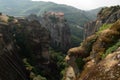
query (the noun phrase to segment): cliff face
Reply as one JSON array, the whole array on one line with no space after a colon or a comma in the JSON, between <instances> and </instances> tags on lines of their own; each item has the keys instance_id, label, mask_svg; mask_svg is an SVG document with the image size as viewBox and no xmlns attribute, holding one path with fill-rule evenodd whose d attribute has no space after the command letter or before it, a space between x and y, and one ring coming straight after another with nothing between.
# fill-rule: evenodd
<instances>
[{"instance_id":1,"label":"cliff face","mask_svg":"<svg viewBox=\"0 0 120 80\"><path fill-rule=\"evenodd\" d=\"M24 64L23 66L22 60L19 55L19 53L17 47L14 43L13 34L12 36L11 30L12 32L12 27L7 23L6 23L7 18L8 19L8 16L0 16L1 17L2 17L1 19L0 17L1 22L0 20L0 80L29 80L28 75L29 75L25 69ZM3 20L3 17L6 18L6 19Z\"/></svg>"},{"instance_id":2,"label":"cliff face","mask_svg":"<svg viewBox=\"0 0 120 80\"><path fill-rule=\"evenodd\" d=\"M98 14L97 17L98 18L94 21L88 23L84 25L84 29L85 33L84 35L84 39L89 36L93 34L97 31L98 31L98 30L100 27L101 26L104 24L110 23L114 23L116 21L120 18L120 6L114 6L112 7L106 7L102 9L101 10Z\"/></svg>"},{"instance_id":3,"label":"cliff face","mask_svg":"<svg viewBox=\"0 0 120 80\"><path fill-rule=\"evenodd\" d=\"M31 57L32 54L32 58L35 58L33 59L38 67L39 64L42 64L47 61L49 60L49 48L50 38L49 33L43 26L42 28L39 22L34 20L35 21L30 21L22 19L18 19L18 22L21 24L14 24L16 25L11 24L11 27L12 25L14 29L15 29L14 34L16 36L14 36L16 40L16 43L19 47L23 54L23 56L27 57ZM41 60L43 57L43 61ZM14 27L14 26L18 26L16 27Z\"/></svg>"},{"instance_id":4,"label":"cliff face","mask_svg":"<svg viewBox=\"0 0 120 80\"><path fill-rule=\"evenodd\" d=\"M82 75L80 79L81 80L93 80L91 79L98 80L119 80L120 78L120 46L117 50L112 53L108 55L107 56L104 60L102 60L97 64L93 66L88 66L91 65L89 61L89 64L86 66L89 67L89 72L87 72L87 74Z\"/></svg>"},{"instance_id":5,"label":"cliff face","mask_svg":"<svg viewBox=\"0 0 120 80\"><path fill-rule=\"evenodd\" d=\"M42 28L39 22L34 20L35 21L29 21L25 19L21 18L19 18L15 19L14 17L3 15L1 13L0 18L0 66L0 79L3 80L29 80L30 77L33 72L35 72L35 68L38 72L44 71L48 69L49 61L50 61L49 48L50 38L49 33L43 26ZM24 61L24 64L22 60L25 60L25 57L28 61L28 63ZM31 78L34 79L36 75L35 75ZM34 68L32 67L33 65L34 67ZM32 66L29 65L31 64Z\"/></svg>"},{"instance_id":6,"label":"cliff face","mask_svg":"<svg viewBox=\"0 0 120 80\"><path fill-rule=\"evenodd\" d=\"M105 24L100 27L99 28L97 32L90 36L85 39L81 45L81 46L69 49L68 52L68 54L65 59L69 65L70 66L72 65L68 63L76 64L77 66L78 67L72 66L73 72L74 73L76 73L76 75L71 78L72 77L67 77L67 75L65 75L65 80L119 80L120 78L120 65L119 67L120 61L120 56L119 58L120 52L120 48L119 50L120 44L120 22L119 17L114 18L110 17L117 13L116 17L117 16L120 14L119 12L120 8L116 7L114 7L102 9L102 10L104 13L104 15L103 14L99 13L98 16L99 14L103 15L101 16L101 18L104 24L104 20L105 20ZM80 63L78 63L75 61L82 57L83 61L84 59L85 64L83 64L83 68L81 70L81 66L79 64L83 62L81 60ZM108 11L110 13L112 8L112 10L116 10L118 11L108 16L109 18L111 19L104 18L107 16L105 16L105 12L108 15ZM80 69L80 71L76 71L76 69ZM70 72L68 71L70 70L66 70L66 73ZM73 58L74 56L74 60L73 62ZM94 25L93 26L94 28ZM107 21L106 20L107 19Z\"/></svg>"},{"instance_id":7,"label":"cliff face","mask_svg":"<svg viewBox=\"0 0 120 80\"><path fill-rule=\"evenodd\" d=\"M42 16L41 18L41 16L37 16L33 14L29 15L27 18L29 21L34 20L36 20L40 22L43 27L44 27L49 31L51 40L50 42L50 46L56 50L58 51L62 51L64 54L71 46L71 35L70 28L67 21L64 17L64 13L60 12L45 12Z\"/></svg>"},{"instance_id":8,"label":"cliff face","mask_svg":"<svg viewBox=\"0 0 120 80\"><path fill-rule=\"evenodd\" d=\"M60 51L60 50L64 52L65 52L70 48L71 44L71 35L69 26L67 22L64 18L64 13L60 12L46 12L45 14L44 12L42 23L43 26L50 31L51 39L51 46L56 49Z\"/></svg>"}]
</instances>

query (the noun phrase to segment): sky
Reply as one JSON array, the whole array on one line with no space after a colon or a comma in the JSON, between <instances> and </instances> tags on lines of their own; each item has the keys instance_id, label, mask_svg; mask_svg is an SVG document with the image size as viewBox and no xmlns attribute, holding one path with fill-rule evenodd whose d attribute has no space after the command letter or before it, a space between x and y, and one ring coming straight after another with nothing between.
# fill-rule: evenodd
<instances>
[{"instance_id":1,"label":"sky","mask_svg":"<svg viewBox=\"0 0 120 80\"><path fill-rule=\"evenodd\" d=\"M88 10L97 8L102 7L109 6L120 5L120 0L31 0L34 1L44 1L49 2L47 1L54 2L60 4L64 4L72 6L83 10Z\"/></svg>"}]
</instances>

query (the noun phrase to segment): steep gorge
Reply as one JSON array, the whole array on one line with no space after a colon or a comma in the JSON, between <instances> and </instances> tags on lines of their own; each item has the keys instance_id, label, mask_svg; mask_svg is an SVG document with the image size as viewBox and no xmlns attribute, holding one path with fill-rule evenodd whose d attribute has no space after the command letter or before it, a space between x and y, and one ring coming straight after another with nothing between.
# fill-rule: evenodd
<instances>
[{"instance_id":1,"label":"steep gorge","mask_svg":"<svg viewBox=\"0 0 120 80\"><path fill-rule=\"evenodd\" d=\"M86 33L85 38L86 38L81 44L81 46L69 49L70 48L71 36L69 26L67 22L64 18L64 13L60 12L51 12L45 13L42 17L30 16L27 18L23 17L19 17L15 18L16 17L9 16L2 14L0 14L0 65L0 79L3 80L57 80L61 80L62 75L60 74L64 74L63 80L119 80L120 78L120 24L120 7L118 6L114 6L109 8L104 8L98 13L98 17L97 20L87 25L85 28ZM66 65L63 60L64 54L63 56L60 52L58 53L53 50L60 51L64 53L68 50L67 55L65 58L66 62L68 65L66 71L65 69L65 73L63 69L67 66Z\"/></svg>"},{"instance_id":2,"label":"steep gorge","mask_svg":"<svg viewBox=\"0 0 120 80\"><path fill-rule=\"evenodd\" d=\"M44 16L44 18L38 19L40 17L30 16L26 18L24 17L18 17L8 16L4 14L1 13L0 16L0 26L1 26L0 30L1 34L0 33L1 43L1 50L1 61L0 61L3 66L0 67L1 72L5 71L3 74L9 76L8 78L1 75L1 80L4 80L4 78L7 80L16 80L18 77L18 80L43 80L56 80L56 79L60 80L62 77L61 71L65 68L65 64L63 60L64 54L70 47L70 43L71 37L70 30L68 25L64 18L64 16L62 17L58 17L59 15L56 16L52 15ZM7 73L6 74L6 70L10 71L10 73L11 74ZM52 19L49 17L53 17ZM5 64L2 63L5 62ZM57 14L59 13L54 13ZM56 20L57 18L57 22ZM54 74L54 78L53 76Z\"/></svg>"}]
</instances>

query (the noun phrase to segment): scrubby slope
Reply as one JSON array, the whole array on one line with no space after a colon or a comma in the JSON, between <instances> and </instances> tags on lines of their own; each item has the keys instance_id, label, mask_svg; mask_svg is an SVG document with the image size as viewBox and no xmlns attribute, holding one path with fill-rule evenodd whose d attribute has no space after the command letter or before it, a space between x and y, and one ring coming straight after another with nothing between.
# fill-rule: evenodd
<instances>
[{"instance_id":1,"label":"scrubby slope","mask_svg":"<svg viewBox=\"0 0 120 80\"><path fill-rule=\"evenodd\" d=\"M114 21L113 22L106 20L109 21L105 24L102 24L102 26L98 28L98 31L92 35L86 38L81 45L81 46L75 48L71 48L68 52L68 56L67 54L66 59L69 65L70 62L73 58L77 59L81 57L82 57L85 63L85 64L82 71L78 72L74 78L74 79L70 79L72 80L76 79L79 80L118 80L120 79L119 74L120 76L120 66L119 68L120 60L119 55L120 55L119 51L120 43L120 21L118 16L115 20L114 17L112 17L110 18ZM115 10L119 11L119 10L118 6L114 7L108 8L107 9L110 9L106 11L108 12L111 12L111 10ZM78 65L83 62L80 61L80 63L76 63L74 59L74 64L77 64L79 69L79 67L82 67ZM104 16L104 15L105 11L102 15L102 12L101 14L103 17L100 18L105 19L103 18L107 16ZM116 12L114 13L112 13L108 16L113 16ZM76 74L75 68L76 70L76 67L75 67L73 67L73 68ZM119 15L120 13L117 12L117 15ZM101 10L103 11L107 8ZM64 79L67 80L69 79Z\"/></svg>"}]
</instances>

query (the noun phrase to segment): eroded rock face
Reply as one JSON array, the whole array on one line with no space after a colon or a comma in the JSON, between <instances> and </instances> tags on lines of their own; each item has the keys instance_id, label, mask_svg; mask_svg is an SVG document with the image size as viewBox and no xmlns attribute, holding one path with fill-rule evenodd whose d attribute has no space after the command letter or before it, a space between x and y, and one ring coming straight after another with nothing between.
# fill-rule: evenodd
<instances>
[{"instance_id":1,"label":"eroded rock face","mask_svg":"<svg viewBox=\"0 0 120 80\"><path fill-rule=\"evenodd\" d=\"M74 57L77 59L79 57L85 58L86 64L85 63L84 68L82 72L80 72L80 77L78 78L76 79L79 80L79 79L80 78L80 80L96 80L100 79L98 80L119 80L119 77L116 75L120 75L119 71L116 71L120 69L119 64L120 61L119 56L119 49L117 50L114 48L118 48L120 46L119 42L120 36L119 38L120 34L120 20L116 21L110 28L103 30L101 33L100 32L98 37L92 36L87 38L80 47L77 47L69 49L68 54L66 57L66 60L71 62L68 63L72 63L76 60L72 61L71 61L73 58ZM106 54L109 54L105 52L110 51L112 50L112 52L109 52L110 55L108 55ZM105 54L107 56L104 60ZM72 69L77 68L73 66ZM109 69L107 73L106 70L108 69ZM87 56L83 56L86 54L87 54ZM117 55L118 59L116 57ZM117 64L118 66L118 67L116 66ZM73 80L75 79L70 79ZM111 37L112 35L112 39ZM114 50L114 54L113 52ZM90 49L87 49L88 48Z\"/></svg>"},{"instance_id":2,"label":"eroded rock face","mask_svg":"<svg viewBox=\"0 0 120 80\"><path fill-rule=\"evenodd\" d=\"M108 7L104 8L98 13L97 18L96 20L88 23L84 25L84 29L85 33L84 35L84 39L89 36L93 34L97 31L98 31L98 30L100 27L101 26L104 24L110 23L114 23L115 22L119 19L120 19L120 6L115 6L111 7Z\"/></svg>"},{"instance_id":3,"label":"eroded rock face","mask_svg":"<svg viewBox=\"0 0 120 80\"><path fill-rule=\"evenodd\" d=\"M31 21L27 21L29 20L23 18L19 18L15 19L14 17L6 16L7 17L8 17L7 21L0 21L0 66L0 80L30 80L29 77L30 76L28 71L26 71L25 67L22 60L23 58L27 58L27 59L31 65L33 65L37 70L38 68L38 72L43 71L41 70L46 71L44 70L48 71L49 67L48 66L50 63L49 45L50 43L50 35L48 31L43 27L42 28L39 22L35 20ZM3 15L2 19L4 17Z\"/></svg>"},{"instance_id":4,"label":"eroded rock face","mask_svg":"<svg viewBox=\"0 0 120 80\"><path fill-rule=\"evenodd\" d=\"M60 12L45 12L41 18L41 16L37 16L33 14L29 15L27 18L29 21L36 20L40 22L42 26L46 28L50 33L50 39L51 37L50 45L51 47L58 51L63 51L61 52L66 53L67 51L71 46L71 35L69 26L66 19L64 17L64 13Z\"/></svg>"},{"instance_id":5,"label":"eroded rock face","mask_svg":"<svg viewBox=\"0 0 120 80\"><path fill-rule=\"evenodd\" d=\"M19 55L18 49L16 45L15 46L14 41L12 33L11 34L12 28L8 23L4 22L0 22L0 80L29 80L28 75L29 77L29 73L27 73L27 71L25 69L24 65L23 65L21 57Z\"/></svg>"},{"instance_id":6,"label":"eroded rock face","mask_svg":"<svg viewBox=\"0 0 120 80\"><path fill-rule=\"evenodd\" d=\"M41 26L39 22L35 20L31 21L29 21L25 19L18 19L19 23L14 25L12 23L11 25L15 30L13 34L15 34L14 38L16 39L16 43L19 47L21 54L23 57L27 58L27 59L32 66L35 66L33 67L37 70L36 71L40 73L40 72L44 74L41 74L41 75L46 77L47 79L51 74L51 72L50 72L52 68L48 66L50 66L51 65L50 60L49 48L50 40L50 35L48 31L43 27ZM14 27L15 26L17 27Z\"/></svg>"},{"instance_id":7,"label":"eroded rock face","mask_svg":"<svg viewBox=\"0 0 120 80\"><path fill-rule=\"evenodd\" d=\"M100 61L100 63L96 65L89 67L89 72L80 78L80 80L119 80L120 78L120 50L119 50L115 51L115 52L108 55L104 60Z\"/></svg>"},{"instance_id":8,"label":"eroded rock face","mask_svg":"<svg viewBox=\"0 0 120 80\"><path fill-rule=\"evenodd\" d=\"M79 70L77 64L75 63L76 57L74 56L67 56L66 55L65 60L69 66L67 68L65 72L65 76L64 76L63 80L76 80L78 73L79 75Z\"/></svg>"},{"instance_id":9,"label":"eroded rock face","mask_svg":"<svg viewBox=\"0 0 120 80\"><path fill-rule=\"evenodd\" d=\"M118 20L114 22L114 20L113 19L112 25L108 26L102 30L97 32L94 34L86 38L81 45L81 46L69 49L68 51L68 55L66 56L66 60L68 61L72 59L74 56L77 60L80 57L82 57L85 62L84 68L81 73L80 71L79 74L80 74L78 78L77 76L75 80L119 80L120 78L120 65L119 67L120 61L119 55L120 49L119 50L120 44L120 21L118 16ZM105 12L106 10L107 9L108 11L111 15L107 16L109 15L106 13L107 17L112 16L117 13L120 11L118 11L115 13L110 13L112 9L112 11L120 9L120 8L111 7L111 8L106 8L105 7ZM106 19L105 14L101 16L101 20ZM76 67L72 67L73 69ZM73 80L75 79L71 79L69 80ZM70 63L72 62L73 64L72 60ZM78 69L80 67L79 65ZM103 11L104 13L104 10L102 10ZM110 9L110 11L108 10ZM99 14L101 14L100 12ZM102 17L103 16L105 17ZM111 21L110 22L111 24Z\"/></svg>"},{"instance_id":10,"label":"eroded rock face","mask_svg":"<svg viewBox=\"0 0 120 80\"><path fill-rule=\"evenodd\" d=\"M32 55L34 56L32 56L34 59L36 64L39 65L41 63L45 63L43 62L49 61L50 57L49 59L49 47L50 39L49 32L43 27L41 27L40 23L37 21L36 20L32 21L29 22L29 21L21 19L18 19L18 20L20 24L17 24L15 25L19 27L17 28L18 27L13 27L17 30L14 32L15 36L14 36L16 40L16 42L20 48L23 52L28 57ZM11 26L13 26L12 24Z\"/></svg>"},{"instance_id":11,"label":"eroded rock face","mask_svg":"<svg viewBox=\"0 0 120 80\"><path fill-rule=\"evenodd\" d=\"M60 12L48 12L43 15L42 25L47 29L50 31L51 39L51 46L56 49L59 50L63 50L61 51L65 52L70 48L71 44L71 35L69 26L67 22L64 18L64 13Z\"/></svg>"}]
</instances>

